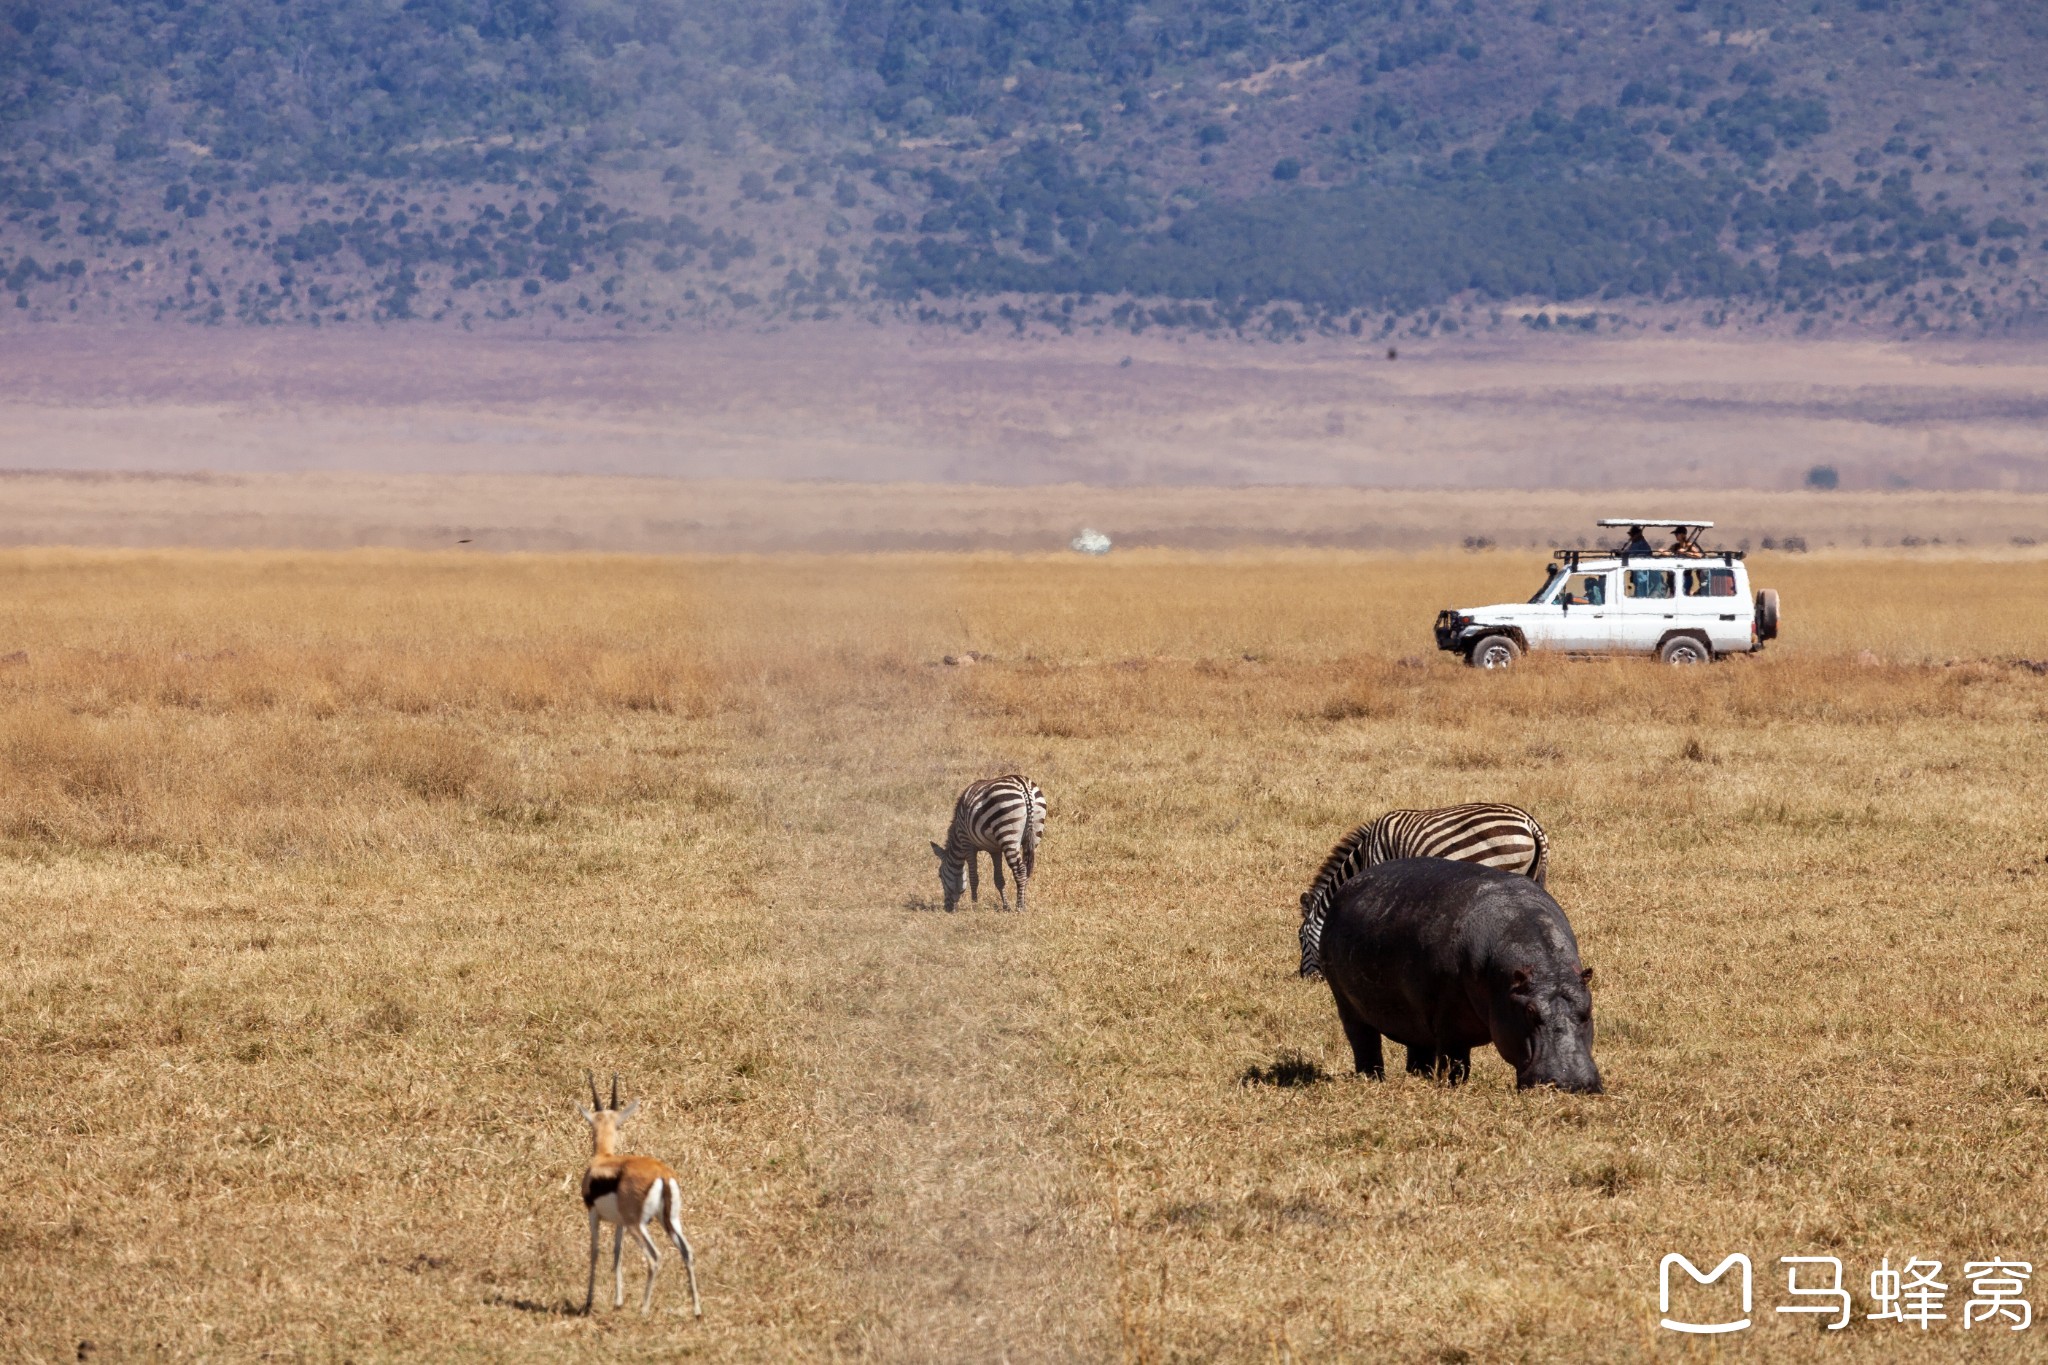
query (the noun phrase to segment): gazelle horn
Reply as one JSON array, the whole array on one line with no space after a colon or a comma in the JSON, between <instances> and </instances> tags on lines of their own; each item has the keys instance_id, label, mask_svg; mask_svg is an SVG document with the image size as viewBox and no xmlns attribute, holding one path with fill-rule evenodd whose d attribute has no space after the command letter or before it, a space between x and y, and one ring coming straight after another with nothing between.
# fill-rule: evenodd
<instances>
[{"instance_id":1,"label":"gazelle horn","mask_svg":"<svg viewBox=\"0 0 2048 1365\"><path fill-rule=\"evenodd\" d=\"M594 1075L591 1071L587 1070L586 1075L590 1090L594 1109L600 1111L604 1108L595 1084Z\"/></svg>"},{"instance_id":2,"label":"gazelle horn","mask_svg":"<svg viewBox=\"0 0 2048 1365\"><path fill-rule=\"evenodd\" d=\"M611 1108L615 1111L618 1107L618 1078L617 1073L613 1073L612 1078L611 1101Z\"/></svg>"}]
</instances>

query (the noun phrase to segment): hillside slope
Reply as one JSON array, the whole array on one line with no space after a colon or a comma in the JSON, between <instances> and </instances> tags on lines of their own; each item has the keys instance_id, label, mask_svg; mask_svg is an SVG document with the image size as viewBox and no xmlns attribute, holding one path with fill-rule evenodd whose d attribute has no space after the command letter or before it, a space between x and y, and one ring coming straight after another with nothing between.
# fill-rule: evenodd
<instances>
[{"instance_id":1,"label":"hillside slope","mask_svg":"<svg viewBox=\"0 0 2048 1365\"><path fill-rule=\"evenodd\" d=\"M934 0L679 4L671 0L352 0L315 6L302 0L90 0L56 10L0 3L0 279L8 322L105 318L328 325L415 318L467 326L636 329L887 314L1020 331L1177 327L1287 338L1320 329L1376 336L1553 328L2003 334L2048 328L2048 12L2024 0L1621 3L1617 0L1415 0L997 3L972 11Z\"/></svg>"}]
</instances>

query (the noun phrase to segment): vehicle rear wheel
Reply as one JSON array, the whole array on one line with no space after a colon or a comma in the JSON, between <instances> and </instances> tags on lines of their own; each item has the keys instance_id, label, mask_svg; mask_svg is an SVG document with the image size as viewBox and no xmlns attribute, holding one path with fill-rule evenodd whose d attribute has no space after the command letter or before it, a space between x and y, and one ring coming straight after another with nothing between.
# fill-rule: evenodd
<instances>
[{"instance_id":1,"label":"vehicle rear wheel","mask_svg":"<svg viewBox=\"0 0 2048 1365\"><path fill-rule=\"evenodd\" d=\"M1483 637L1475 643L1467 656L1467 661L1470 666L1483 669L1505 669L1513 667L1523 653L1522 649L1510 635L1494 634Z\"/></svg>"},{"instance_id":2,"label":"vehicle rear wheel","mask_svg":"<svg viewBox=\"0 0 2048 1365\"><path fill-rule=\"evenodd\" d=\"M1711 649L1696 637L1682 635L1673 637L1665 642L1659 650L1659 657L1662 662L1672 665L1690 665L1711 662L1713 657Z\"/></svg>"},{"instance_id":3,"label":"vehicle rear wheel","mask_svg":"<svg viewBox=\"0 0 2048 1365\"><path fill-rule=\"evenodd\" d=\"M1775 639L1779 632L1779 593L1773 589L1761 589L1755 595L1755 615L1758 639L1765 641Z\"/></svg>"}]
</instances>

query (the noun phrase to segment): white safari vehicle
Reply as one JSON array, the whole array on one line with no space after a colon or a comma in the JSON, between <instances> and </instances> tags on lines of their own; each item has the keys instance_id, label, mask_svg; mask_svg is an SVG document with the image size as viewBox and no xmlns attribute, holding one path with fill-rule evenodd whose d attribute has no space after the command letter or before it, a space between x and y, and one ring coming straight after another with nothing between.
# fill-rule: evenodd
<instances>
[{"instance_id":1,"label":"white safari vehicle","mask_svg":"<svg viewBox=\"0 0 2048 1365\"><path fill-rule=\"evenodd\" d=\"M1544 650L1570 654L1654 656L1671 664L1706 663L1728 653L1758 651L1779 632L1778 594L1769 588L1752 593L1742 552L1704 549L1697 538L1714 524L1700 519L1602 519L1600 527L1628 529L1628 542L1621 550L1556 550L1543 586L1525 603L1443 610L1434 624L1438 648L1460 654L1472 667L1509 668L1528 650ZM1672 532L1669 545L1652 547L1645 530Z\"/></svg>"}]
</instances>

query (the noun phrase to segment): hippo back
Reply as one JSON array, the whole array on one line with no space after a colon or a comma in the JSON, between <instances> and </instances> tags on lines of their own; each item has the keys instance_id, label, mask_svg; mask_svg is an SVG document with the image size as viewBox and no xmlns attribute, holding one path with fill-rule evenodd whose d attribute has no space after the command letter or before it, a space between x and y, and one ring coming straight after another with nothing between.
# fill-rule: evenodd
<instances>
[{"instance_id":1,"label":"hippo back","mask_svg":"<svg viewBox=\"0 0 2048 1365\"><path fill-rule=\"evenodd\" d=\"M1393 860L1367 868L1344 883L1333 895L1323 938L1324 966L1352 977L1362 970L1376 978L1395 968L1408 980L1418 971L1433 977L1467 977L1510 962L1548 961L1576 973L1579 947L1564 912L1546 890L1528 877L1468 862L1431 858Z\"/></svg>"}]
</instances>

